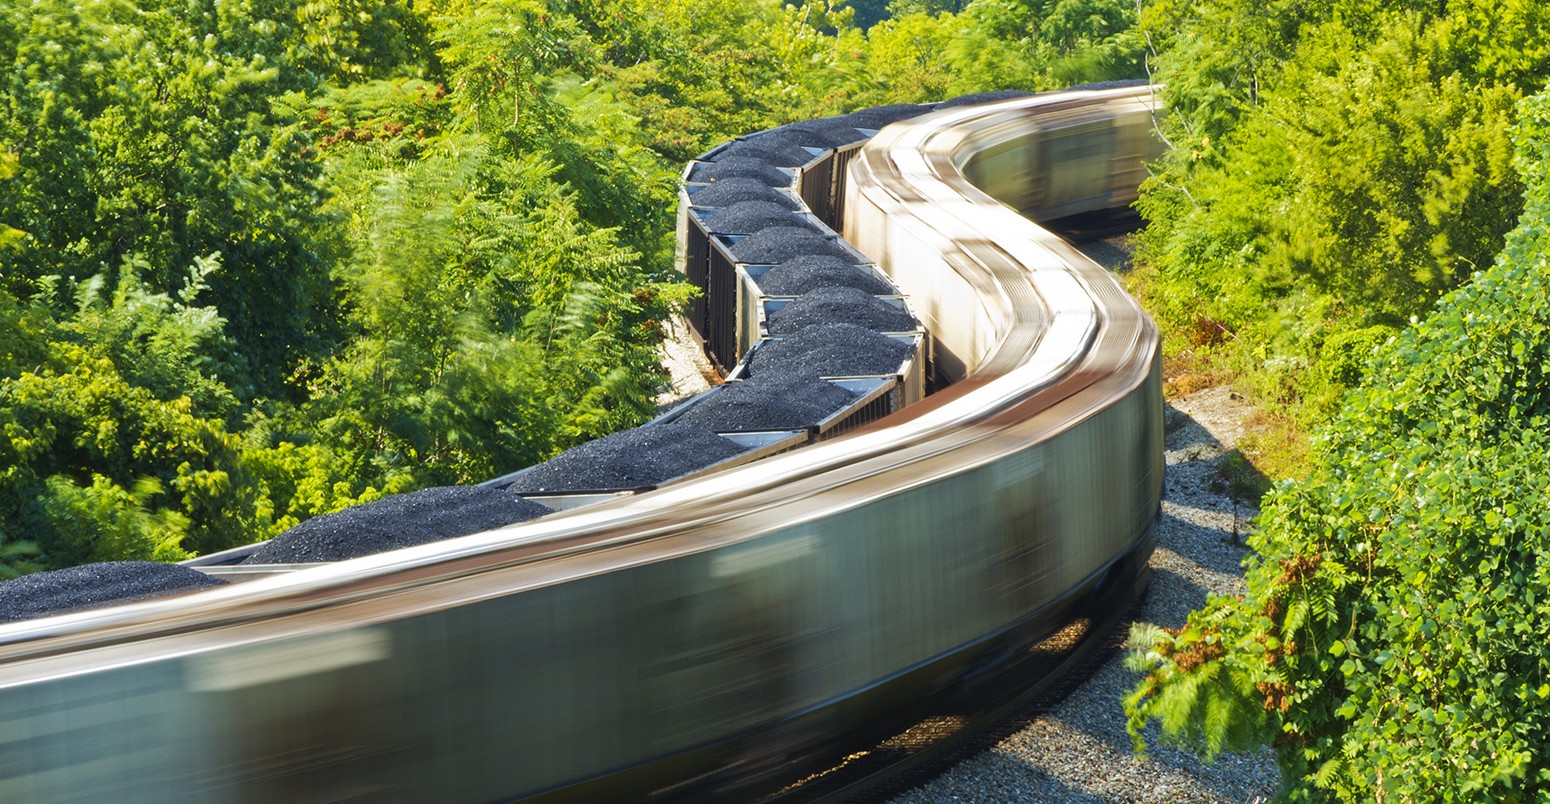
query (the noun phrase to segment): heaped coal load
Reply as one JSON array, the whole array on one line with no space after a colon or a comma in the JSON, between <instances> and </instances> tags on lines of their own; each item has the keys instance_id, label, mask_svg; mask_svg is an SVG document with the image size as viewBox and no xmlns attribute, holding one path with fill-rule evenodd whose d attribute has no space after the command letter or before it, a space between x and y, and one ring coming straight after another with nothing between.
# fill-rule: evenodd
<instances>
[{"instance_id":1,"label":"heaped coal load","mask_svg":"<svg viewBox=\"0 0 1550 804\"><path fill-rule=\"evenodd\" d=\"M859 110L843 116L844 122L858 128L880 129L889 124L921 115L931 111L935 107L927 104L894 104Z\"/></svg>"},{"instance_id":2,"label":"heaped coal load","mask_svg":"<svg viewBox=\"0 0 1550 804\"><path fill-rule=\"evenodd\" d=\"M798 226L818 232L809 222L795 215L792 211L772 202L762 201L743 201L722 209L706 221L706 231L719 234L751 234L776 226Z\"/></svg>"},{"instance_id":3,"label":"heaped coal load","mask_svg":"<svg viewBox=\"0 0 1550 804\"><path fill-rule=\"evenodd\" d=\"M852 125L835 118L826 118L785 125L775 130L787 136L793 141L805 146L817 148L830 149L836 148L866 139L867 135L861 132Z\"/></svg>"},{"instance_id":4,"label":"heaped coal load","mask_svg":"<svg viewBox=\"0 0 1550 804\"><path fill-rule=\"evenodd\" d=\"M801 255L817 255L850 258L849 254L831 238L811 229L797 226L780 226L767 228L733 245L730 250L736 261L751 264L777 264Z\"/></svg>"},{"instance_id":5,"label":"heaped coal load","mask_svg":"<svg viewBox=\"0 0 1550 804\"><path fill-rule=\"evenodd\" d=\"M990 103L1032 96L1030 92L1019 90L1001 90L995 91L966 94L940 103L937 108L942 109Z\"/></svg>"},{"instance_id":6,"label":"heaped coal load","mask_svg":"<svg viewBox=\"0 0 1550 804\"><path fill-rule=\"evenodd\" d=\"M790 187L793 181L792 177L775 166L765 161L749 157L727 156L716 161L697 164L690 172L688 182L714 182L731 178L750 178L772 187Z\"/></svg>"},{"instance_id":7,"label":"heaped coal load","mask_svg":"<svg viewBox=\"0 0 1550 804\"><path fill-rule=\"evenodd\" d=\"M779 167L800 167L816 157L790 137L777 131L771 131L731 143L718 155L717 161L727 158L742 157L754 158Z\"/></svg>"},{"instance_id":8,"label":"heaped coal load","mask_svg":"<svg viewBox=\"0 0 1550 804\"><path fill-rule=\"evenodd\" d=\"M822 287L851 287L873 295L888 295L897 292L890 285L848 259L824 255L801 255L785 261L768 270L757 282L759 289L767 295L799 296Z\"/></svg>"},{"instance_id":9,"label":"heaped coal load","mask_svg":"<svg viewBox=\"0 0 1550 804\"><path fill-rule=\"evenodd\" d=\"M913 345L853 324L812 325L790 335L760 345L752 355L747 366L749 376L756 377L766 374L805 375L832 377L898 374L901 364L913 354Z\"/></svg>"},{"instance_id":10,"label":"heaped coal load","mask_svg":"<svg viewBox=\"0 0 1550 804\"><path fill-rule=\"evenodd\" d=\"M509 488L516 493L565 492L639 488L658 485L671 479L706 467L742 452L744 448L704 428L672 422L664 424L648 425L616 433L577 446L517 477Z\"/></svg>"},{"instance_id":11,"label":"heaped coal load","mask_svg":"<svg viewBox=\"0 0 1550 804\"><path fill-rule=\"evenodd\" d=\"M903 332L916 330L918 323L914 318L900 309L861 290L843 287L818 288L769 315L766 324L771 335L780 335L793 333L812 325L832 323L846 323L855 324L877 332Z\"/></svg>"},{"instance_id":12,"label":"heaped coal load","mask_svg":"<svg viewBox=\"0 0 1550 804\"><path fill-rule=\"evenodd\" d=\"M784 209L795 210L799 209L799 203L796 199L757 179L733 177L719 180L693 193L690 199L693 205L701 207L724 208L743 201L763 201L778 204Z\"/></svg>"},{"instance_id":13,"label":"heaped coal load","mask_svg":"<svg viewBox=\"0 0 1550 804\"><path fill-rule=\"evenodd\" d=\"M793 430L814 426L852 401L855 397L850 391L811 375L768 374L743 381L730 382L691 406L676 422L696 425L719 432L742 432L772 430Z\"/></svg>"},{"instance_id":14,"label":"heaped coal load","mask_svg":"<svg viewBox=\"0 0 1550 804\"><path fill-rule=\"evenodd\" d=\"M0 583L0 622L13 622L76 610L130 602L207 587L224 585L225 582L188 567L144 561L123 561L95 563L59 570L32 574Z\"/></svg>"},{"instance_id":15,"label":"heaped coal load","mask_svg":"<svg viewBox=\"0 0 1550 804\"><path fill-rule=\"evenodd\" d=\"M1145 79L1124 79L1118 80L1085 83L1072 86L1063 91L1094 91L1136 87L1146 85L1150 82Z\"/></svg>"},{"instance_id":16,"label":"heaped coal load","mask_svg":"<svg viewBox=\"0 0 1550 804\"><path fill-rule=\"evenodd\" d=\"M546 506L520 498L505 490L478 486L446 486L391 496L306 520L256 549L244 563L302 563L344 560L475 533L535 518L551 511Z\"/></svg>"}]
</instances>

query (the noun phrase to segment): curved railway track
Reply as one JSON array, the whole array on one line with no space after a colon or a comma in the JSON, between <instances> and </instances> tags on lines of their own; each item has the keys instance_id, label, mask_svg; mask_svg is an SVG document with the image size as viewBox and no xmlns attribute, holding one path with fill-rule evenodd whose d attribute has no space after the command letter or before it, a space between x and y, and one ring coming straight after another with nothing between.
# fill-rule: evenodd
<instances>
[{"instance_id":1,"label":"curved railway track","mask_svg":"<svg viewBox=\"0 0 1550 804\"><path fill-rule=\"evenodd\" d=\"M1127 204L1149 151L1149 88L1045 96L941 111L883 131L855 155L844 179L844 235L907 292L935 338L935 395L844 437L633 496L474 536L293 572L196 594L0 626L0 799L13 800L505 799L532 796L582 799L758 783L815 747L888 722L921 696L966 686L1057 627L1081 604L1129 605L1148 552L1161 484L1161 400L1156 328L1105 272L995 198L1035 215L1060 215Z\"/></svg>"}]
</instances>

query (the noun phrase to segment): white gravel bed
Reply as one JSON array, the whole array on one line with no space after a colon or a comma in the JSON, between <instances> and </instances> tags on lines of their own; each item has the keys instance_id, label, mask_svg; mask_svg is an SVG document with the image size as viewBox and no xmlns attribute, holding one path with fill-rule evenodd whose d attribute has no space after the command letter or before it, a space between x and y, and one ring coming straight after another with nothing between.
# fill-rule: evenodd
<instances>
[{"instance_id":1,"label":"white gravel bed","mask_svg":"<svg viewBox=\"0 0 1550 804\"><path fill-rule=\"evenodd\" d=\"M664 323L665 336L658 349L663 365L669 372L670 380L668 386L662 389L655 400L659 411L668 409L677 403L703 392L720 382L717 372L706 355L701 344L692 327L682 317L673 317Z\"/></svg>"},{"instance_id":2,"label":"white gravel bed","mask_svg":"<svg viewBox=\"0 0 1550 804\"><path fill-rule=\"evenodd\" d=\"M1138 678L1124 668L1122 656L1115 658L1053 710L1032 719L998 745L963 762L935 780L895 798L895 802L1200 802L1252 802L1269 800L1280 780L1273 756L1268 750L1250 755L1226 756L1206 765L1189 754L1161 746L1152 734L1149 760L1134 756L1121 702ZM1167 466L1157 549L1151 561L1152 578L1141 620L1172 628L1182 624L1188 612L1204 603L1206 594L1242 592L1241 561L1247 551L1239 538L1257 511L1236 503L1221 488L1217 466L1232 449L1252 408L1227 389L1214 387L1167 405L1165 446Z\"/></svg>"}]
</instances>

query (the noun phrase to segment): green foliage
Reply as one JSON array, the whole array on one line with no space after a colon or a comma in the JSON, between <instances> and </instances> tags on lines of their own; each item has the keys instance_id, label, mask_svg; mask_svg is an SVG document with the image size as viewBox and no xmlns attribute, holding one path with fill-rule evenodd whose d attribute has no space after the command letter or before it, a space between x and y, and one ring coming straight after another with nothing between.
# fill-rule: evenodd
<instances>
[{"instance_id":1,"label":"green foliage","mask_svg":"<svg viewBox=\"0 0 1550 804\"><path fill-rule=\"evenodd\" d=\"M130 258L118 273L114 290L106 294L102 275L77 287L77 313L57 321L47 307L48 294L24 307L0 291L0 316L19 324L0 364L0 505L0 533L22 534L43 553L41 563L55 567L116 558L176 559L197 551L235 545L262 526L250 517L254 501L240 471L236 442L222 421L233 405L232 393L209 371L211 350L223 344L222 321L211 308L191 304L219 263L204 259L190 272L177 299L149 290L138 278L144 263Z\"/></svg>"},{"instance_id":2,"label":"green foliage","mask_svg":"<svg viewBox=\"0 0 1550 804\"><path fill-rule=\"evenodd\" d=\"M381 187L351 274L351 319L361 335L322 372L306 414L316 418L319 436L360 462L411 472L418 482L467 482L541 460L559 449L645 420L660 377L653 348L658 336L654 324L687 296L650 283L639 273L635 254L616 245L611 230L587 230L569 194L549 180L553 169L533 159L503 160L470 142L451 141Z\"/></svg>"},{"instance_id":3,"label":"green foliage","mask_svg":"<svg viewBox=\"0 0 1550 804\"><path fill-rule=\"evenodd\" d=\"M1316 442L1315 466L1306 481L1281 485L1267 499L1243 598L1213 598L1179 633L1138 632L1133 667L1148 674L1127 702L1134 734L1148 719L1160 720L1165 736L1213 752L1275 739L1289 795L1298 800L1524 800L1549 796L1550 680L1550 515L1541 503L1550 484L1550 230L1550 98L1542 95L1519 104L1517 169L1528 182L1526 209L1497 262L1384 347L1365 372L1369 383L1346 397L1343 411Z\"/></svg>"},{"instance_id":4,"label":"green foliage","mask_svg":"<svg viewBox=\"0 0 1550 804\"><path fill-rule=\"evenodd\" d=\"M1363 381L1366 367L1375 353L1399 332L1396 328L1385 325L1375 325L1367 328L1342 331L1331 335L1321 347L1320 364L1326 386L1339 388L1343 391L1359 386Z\"/></svg>"},{"instance_id":5,"label":"green foliage","mask_svg":"<svg viewBox=\"0 0 1550 804\"><path fill-rule=\"evenodd\" d=\"M893 99L921 102L992 89L1055 90L1083 82L1141 77L1144 42L1135 32L1136 6L1115 0L1058 0L1054 2L1031 2L1027 0L974 0L968 4L893 3L893 17L868 30L867 68L874 86ZM879 95L871 95L872 102L882 102Z\"/></svg>"},{"instance_id":6,"label":"green foliage","mask_svg":"<svg viewBox=\"0 0 1550 804\"><path fill-rule=\"evenodd\" d=\"M854 11L853 22L858 28L864 31L890 15L890 0L847 0L845 6Z\"/></svg>"},{"instance_id":7,"label":"green foliage","mask_svg":"<svg viewBox=\"0 0 1550 804\"><path fill-rule=\"evenodd\" d=\"M226 269L211 279L211 296L238 348L228 366L230 380L243 398L281 392L292 365L318 347L333 313L327 266L338 243L331 220L319 213L319 167L299 122L274 109L272 99L286 92L311 89L329 56L302 47L303 22L293 4L152 4L42 2L7 6L3 25L14 35L0 39L0 59L12 67L0 81L0 144L17 156L17 174L0 201L0 217L27 233L3 259L8 290L24 297L28 281L50 275L87 278L138 253L149 270L142 278L159 292L176 290L176 269L210 253L221 253Z\"/></svg>"},{"instance_id":8,"label":"green foliage","mask_svg":"<svg viewBox=\"0 0 1550 804\"><path fill-rule=\"evenodd\" d=\"M1218 372L1238 376L1262 404L1289 407L1306 427L1324 421L1345 386L1320 367L1326 340L1348 330L1402 325L1491 261L1522 204L1508 135L1521 89L1550 79L1544 43L1550 30L1550 9L1530 3L1378 4L1362 1L1322 4L1213 2L1150 5L1141 24L1160 51L1153 76L1166 83L1164 132L1174 146L1144 190L1140 208L1150 222L1141 242L1141 286L1175 348L1209 355ZM1220 322L1223 338L1201 329L1200 321Z\"/></svg>"}]
</instances>

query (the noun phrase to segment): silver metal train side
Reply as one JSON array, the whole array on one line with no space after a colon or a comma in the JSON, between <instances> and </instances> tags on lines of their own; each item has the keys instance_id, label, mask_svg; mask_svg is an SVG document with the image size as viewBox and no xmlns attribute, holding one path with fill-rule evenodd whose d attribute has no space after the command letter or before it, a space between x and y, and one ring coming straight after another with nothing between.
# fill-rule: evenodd
<instances>
[{"instance_id":1,"label":"silver metal train side","mask_svg":"<svg viewBox=\"0 0 1550 804\"><path fill-rule=\"evenodd\" d=\"M1057 624L1067 605L1100 585L1129 583L1147 554L1163 476L1157 331L1107 274L970 185L964 173L994 185L1016 163L1038 177L1063 127L1052 118L1079 109L1090 124L1114 129L1114 141L1144 142L1146 89L1042 97L934 114L884 131L855 158L848 179L846 233L913 295L948 355L953 386L860 432L672 487L504 529L190 595L0 626L0 801L248 801L340 799L460 801L642 795L676 779L754 772L808 743L875 722L919 694L957 683L980 662ZM1080 183L1080 194L1132 174L1143 149L1116 148ZM1003 197L1051 200L1007 185Z\"/></svg>"}]
</instances>

